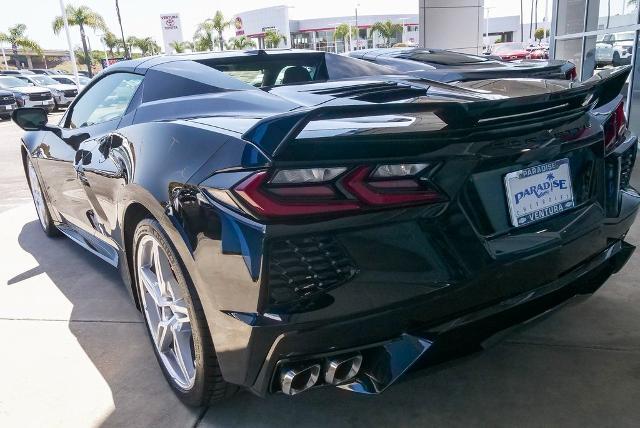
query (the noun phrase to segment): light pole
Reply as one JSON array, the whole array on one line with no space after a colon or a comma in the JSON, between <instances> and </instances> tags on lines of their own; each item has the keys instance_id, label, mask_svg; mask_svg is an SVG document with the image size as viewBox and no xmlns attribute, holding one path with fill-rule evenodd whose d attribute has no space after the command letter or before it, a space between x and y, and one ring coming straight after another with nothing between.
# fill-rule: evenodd
<instances>
[{"instance_id":1,"label":"light pole","mask_svg":"<svg viewBox=\"0 0 640 428\"><path fill-rule=\"evenodd\" d=\"M496 7L485 7L486 12L485 27L485 32L486 36L485 43L486 46L489 46L489 26L490 10Z\"/></svg>"},{"instance_id":2,"label":"light pole","mask_svg":"<svg viewBox=\"0 0 640 428\"><path fill-rule=\"evenodd\" d=\"M5 69L8 69L8 65L5 53L4 47L0 44L0 48L2 52L3 62L4 60Z\"/></svg>"},{"instance_id":3,"label":"light pole","mask_svg":"<svg viewBox=\"0 0 640 428\"><path fill-rule=\"evenodd\" d=\"M358 17L358 7L361 5L358 3L356 3L355 12L355 17L356 37L356 44L355 49L358 50L359 48L359 36Z\"/></svg>"},{"instance_id":4,"label":"light pole","mask_svg":"<svg viewBox=\"0 0 640 428\"><path fill-rule=\"evenodd\" d=\"M69 26L66 13L66 9L64 4L64 0L59 0L60 7L63 20L68 46L71 61L76 84L79 88L79 75L76 60L75 54L73 50L70 34Z\"/></svg>"},{"instance_id":5,"label":"light pole","mask_svg":"<svg viewBox=\"0 0 640 428\"><path fill-rule=\"evenodd\" d=\"M105 33L100 34L96 34L95 30L93 34L99 37L103 48L103 52L105 57L105 65L103 68L103 69L109 66L109 58L106 45L105 45L104 41Z\"/></svg>"}]
</instances>

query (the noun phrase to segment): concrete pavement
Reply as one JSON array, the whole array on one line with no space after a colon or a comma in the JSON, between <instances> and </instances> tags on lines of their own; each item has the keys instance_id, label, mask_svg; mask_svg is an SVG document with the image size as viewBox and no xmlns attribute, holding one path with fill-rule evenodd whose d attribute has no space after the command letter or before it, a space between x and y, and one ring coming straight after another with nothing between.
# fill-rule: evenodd
<instances>
[{"instance_id":1,"label":"concrete pavement","mask_svg":"<svg viewBox=\"0 0 640 428\"><path fill-rule=\"evenodd\" d=\"M180 404L167 386L156 363L139 314L130 303L115 269L65 239L49 239L41 232L27 190L19 160L18 132L12 124L0 122L0 317L0 334L4 343L0 355L0 427L147 426L162 427L193 426L214 427L237 426L556 426L637 426L640 416L640 299L637 283L640 276L640 252L594 296L580 305L570 306L518 329L489 350L412 376L378 397L352 395L336 389L321 389L290 398L275 396L262 399L244 393L230 401L206 409L190 410ZM628 241L637 245L640 241L639 223L632 230Z\"/></svg>"}]
</instances>

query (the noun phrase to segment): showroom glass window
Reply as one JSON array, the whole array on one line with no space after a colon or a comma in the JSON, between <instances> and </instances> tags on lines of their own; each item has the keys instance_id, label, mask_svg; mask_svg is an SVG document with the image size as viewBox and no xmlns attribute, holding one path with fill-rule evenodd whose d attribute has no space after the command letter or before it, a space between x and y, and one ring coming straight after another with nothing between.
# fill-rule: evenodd
<instances>
[{"instance_id":1,"label":"showroom glass window","mask_svg":"<svg viewBox=\"0 0 640 428\"><path fill-rule=\"evenodd\" d=\"M639 12L640 0L554 0L554 27L553 58L573 61L576 65L579 78L585 80L603 71L619 65L632 64L636 70L637 61L638 35L640 28ZM636 94L640 89L635 83L637 78L634 71L627 85L623 88L631 130L640 131L640 94Z\"/></svg>"}]
</instances>

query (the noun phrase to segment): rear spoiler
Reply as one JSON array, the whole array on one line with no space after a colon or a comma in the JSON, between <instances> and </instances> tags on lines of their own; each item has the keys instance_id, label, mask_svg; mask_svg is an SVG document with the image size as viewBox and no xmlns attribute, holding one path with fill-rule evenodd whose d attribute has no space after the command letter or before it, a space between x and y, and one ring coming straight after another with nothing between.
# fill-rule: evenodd
<instances>
[{"instance_id":1,"label":"rear spoiler","mask_svg":"<svg viewBox=\"0 0 640 428\"><path fill-rule=\"evenodd\" d=\"M243 134L243 139L253 142L273 158L292 158L285 153L294 145L297 138L311 122L355 118L369 118L379 116L402 115L410 116L414 125L372 133L358 132L331 138L331 143L346 138L353 142L357 139L371 140L385 138L388 143L390 134L394 137L423 137L427 135L436 138L454 137L483 130L501 129L544 124L550 120L568 120L610 102L619 95L631 70L631 65L601 72L586 81L562 91L503 99L470 101L466 100L444 101L440 98L423 98L411 103L357 104L318 107L293 111L262 119ZM442 124L441 128L424 130L424 123L433 123L435 118ZM312 139L319 142L330 139L326 137Z\"/></svg>"}]
</instances>

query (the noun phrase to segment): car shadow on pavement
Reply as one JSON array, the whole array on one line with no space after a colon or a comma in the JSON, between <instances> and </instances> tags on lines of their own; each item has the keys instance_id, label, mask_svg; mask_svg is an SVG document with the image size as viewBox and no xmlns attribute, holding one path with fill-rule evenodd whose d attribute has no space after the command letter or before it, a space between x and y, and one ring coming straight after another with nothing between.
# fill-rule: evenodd
<instances>
[{"instance_id":1,"label":"car shadow on pavement","mask_svg":"<svg viewBox=\"0 0 640 428\"><path fill-rule=\"evenodd\" d=\"M134 306L116 269L66 238L49 238L45 236L37 220L25 223L18 237L19 245L36 259L37 266L9 279L8 285L17 286L19 282L44 273L73 306L70 314L68 325L70 331L109 387L114 409L85 425L120 426L191 426L201 412L184 407L175 396L166 383L158 366L140 314ZM111 408L110 402L100 406L90 403L97 408ZM46 385L50 388L58 388L53 385ZM64 389L59 392L64 398Z\"/></svg>"}]
</instances>

